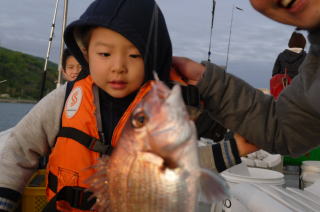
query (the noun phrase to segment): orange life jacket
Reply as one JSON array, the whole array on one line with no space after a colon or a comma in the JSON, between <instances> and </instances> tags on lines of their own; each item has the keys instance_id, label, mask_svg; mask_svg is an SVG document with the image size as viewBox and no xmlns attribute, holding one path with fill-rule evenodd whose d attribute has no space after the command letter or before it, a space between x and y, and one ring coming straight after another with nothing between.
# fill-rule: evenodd
<instances>
[{"instance_id":1,"label":"orange life jacket","mask_svg":"<svg viewBox=\"0 0 320 212\"><path fill-rule=\"evenodd\" d=\"M75 82L70 93L66 101L62 116L61 128L57 136L56 143L49 157L47 168L47 187L46 191L48 200L50 200L50 207L56 207L61 211L89 211L92 205L94 200L90 199L92 193L85 190L88 186L85 181L96 172L92 167L97 163L97 159L102 155L110 152L111 147L106 145L103 141L104 137L101 133L102 131L98 90L94 84L90 74L84 78ZM114 130L111 143L113 148L115 147L124 126L133 110L143 97L148 93L151 88L150 81L141 88L136 97L124 113ZM170 79L183 85L188 85L173 68L170 72ZM186 88L184 93L188 96L194 92L192 87L184 86ZM191 101L192 103L198 101Z\"/></svg>"},{"instance_id":2,"label":"orange life jacket","mask_svg":"<svg viewBox=\"0 0 320 212\"><path fill-rule=\"evenodd\" d=\"M57 137L56 143L49 157L47 168L47 187L46 191L48 200L52 199L63 188L72 188L72 191L67 191L68 195L75 196L83 195L83 198L88 198L91 194L83 190L88 187L85 181L96 172L92 167L97 163L97 159L103 154L108 152L109 147L101 141L99 134L99 120L102 117L96 117L100 110L99 106L95 104L97 97L95 98L94 92L95 86L90 75L86 77L76 82L75 83L66 101L62 116L62 122L61 129ZM135 107L150 89L150 81L142 87L133 101L124 113L114 131L112 139L112 146L115 146L119 138L123 128L127 120ZM57 197L57 206L60 211L84 211L84 208L76 202L74 204L67 201L68 203L62 198ZM77 188L79 191L77 194Z\"/></svg>"}]
</instances>

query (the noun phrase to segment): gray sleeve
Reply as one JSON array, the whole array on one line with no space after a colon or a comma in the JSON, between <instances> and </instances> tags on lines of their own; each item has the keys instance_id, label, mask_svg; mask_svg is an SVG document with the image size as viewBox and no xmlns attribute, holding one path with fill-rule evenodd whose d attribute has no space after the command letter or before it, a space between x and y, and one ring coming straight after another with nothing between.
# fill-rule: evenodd
<instances>
[{"instance_id":1,"label":"gray sleeve","mask_svg":"<svg viewBox=\"0 0 320 212\"><path fill-rule=\"evenodd\" d=\"M200 166L204 168L210 169L214 171L221 172L233 166L241 163L241 161L236 144L236 143L233 137L232 139L228 140L224 140L217 143L212 144L203 146L199 146L199 150Z\"/></svg>"},{"instance_id":2,"label":"gray sleeve","mask_svg":"<svg viewBox=\"0 0 320 212\"><path fill-rule=\"evenodd\" d=\"M320 88L320 55L312 46L313 52L309 53L301 67L300 73L286 89L281 94L278 101L274 101L271 96L265 95L242 80L230 74L226 73L218 67L212 64L209 64L203 78L198 85L199 90L202 97L213 115L221 124L245 137L251 142L261 148L272 153L279 153L285 155L298 156L316 147L320 144L320 98L319 94Z\"/></svg>"},{"instance_id":3,"label":"gray sleeve","mask_svg":"<svg viewBox=\"0 0 320 212\"><path fill-rule=\"evenodd\" d=\"M15 127L11 128L10 133L6 134L6 136L0 138L0 187L8 188L17 191L22 192L25 184L35 170L37 168L40 156L44 156L48 154L49 150L54 144L56 135L57 135L60 125L61 112L62 112L64 101L66 86L64 85L50 93L34 106L31 110Z\"/></svg>"}]
</instances>

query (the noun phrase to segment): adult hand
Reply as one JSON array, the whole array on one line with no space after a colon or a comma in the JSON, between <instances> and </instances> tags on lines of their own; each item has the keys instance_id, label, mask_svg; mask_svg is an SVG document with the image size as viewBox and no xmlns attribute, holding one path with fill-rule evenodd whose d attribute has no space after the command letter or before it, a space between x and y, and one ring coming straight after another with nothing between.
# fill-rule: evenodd
<instances>
[{"instance_id":1,"label":"adult hand","mask_svg":"<svg viewBox=\"0 0 320 212\"><path fill-rule=\"evenodd\" d=\"M238 134L235 133L234 135L234 139L235 138L238 150L240 156L246 156L248 154L256 151L259 150L255 145L251 144L243 137Z\"/></svg>"},{"instance_id":2,"label":"adult hand","mask_svg":"<svg viewBox=\"0 0 320 212\"><path fill-rule=\"evenodd\" d=\"M191 85L196 85L201 79L205 70L205 66L190 59L185 57L181 57L173 56L172 60L172 64L175 69L183 78L187 79L187 83Z\"/></svg>"}]
</instances>

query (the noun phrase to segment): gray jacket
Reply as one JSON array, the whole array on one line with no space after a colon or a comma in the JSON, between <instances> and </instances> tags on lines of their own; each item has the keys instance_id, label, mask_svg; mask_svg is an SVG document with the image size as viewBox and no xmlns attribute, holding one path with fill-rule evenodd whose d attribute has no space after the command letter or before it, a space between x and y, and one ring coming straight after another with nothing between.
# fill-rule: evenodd
<instances>
[{"instance_id":1,"label":"gray jacket","mask_svg":"<svg viewBox=\"0 0 320 212\"><path fill-rule=\"evenodd\" d=\"M272 153L279 153L285 155L298 156L320 145L320 43L320 29L309 33L309 40L311 44L310 50L304 62L300 67L300 74L296 76L291 84L280 95L279 100L275 101L272 96L266 95L259 91L240 79L230 74L226 73L212 64L209 64L202 80L199 82L198 87L201 95L207 103L211 113L221 124L245 137L253 144Z\"/></svg>"}]
</instances>

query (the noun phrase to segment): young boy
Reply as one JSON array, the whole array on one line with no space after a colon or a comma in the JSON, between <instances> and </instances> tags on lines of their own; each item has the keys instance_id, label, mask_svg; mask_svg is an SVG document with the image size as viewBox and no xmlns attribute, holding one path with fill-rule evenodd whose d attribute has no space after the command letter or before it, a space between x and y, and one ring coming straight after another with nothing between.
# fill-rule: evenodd
<instances>
[{"instance_id":1,"label":"young boy","mask_svg":"<svg viewBox=\"0 0 320 212\"><path fill-rule=\"evenodd\" d=\"M279 153L285 155L298 156L320 146L320 98L319 94L320 86L320 0L298 0L294 1L258 0L250 0L253 7L266 16L276 21L308 30L308 38L311 44L310 49L303 63L300 67L299 73L292 82L281 94L278 100L274 102L273 97L264 94L233 75L218 70L213 68L212 64L206 67L189 59L176 57L173 61L176 69L188 79L198 82L197 86L201 95L211 107L211 115L226 127L240 134L260 148L272 153ZM244 152L249 153L251 150L246 151L244 148Z\"/></svg>"},{"instance_id":2,"label":"young boy","mask_svg":"<svg viewBox=\"0 0 320 212\"><path fill-rule=\"evenodd\" d=\"M98 0L93 2L79 19L68 26L64 36L66 44L83 68L78 78L67 86L62 86L43 98L15 127L0 151L0 204L1 210L11 211L17 202L26 182L37 167L39 157L50 154L47 169L47 195L51 202L58 201L59 210L66 211L89 210L93 202L89 198L92 194L85 189L89 186L84 181L93 174L95 170L87 168L96 164L97 160L101 155L110 154L117 142L123 126L134 107L147 92L148 82L153 79L153 70L157 73L161 81L170 82L169 73L171 65L172 52L170 39L163 15L153 0ZM217 156L216 163L221 163L220 171L240 161L234 141L215 146ZM229 162L224 163L223 158Z\"/></svg>"},{"instance_id":3,"label":"young boy","mask_svg":"<svg viewBox=\"0 0 320 212\"><path fill-rule=\"evenodd\" d=\"M67 49L64 49L62 57L62 70L64 78L67 81L75 81L78 76L81 70L81 66L74 56L72 55L70 51L66 48Z\"/></svg>"}]
</instances>

